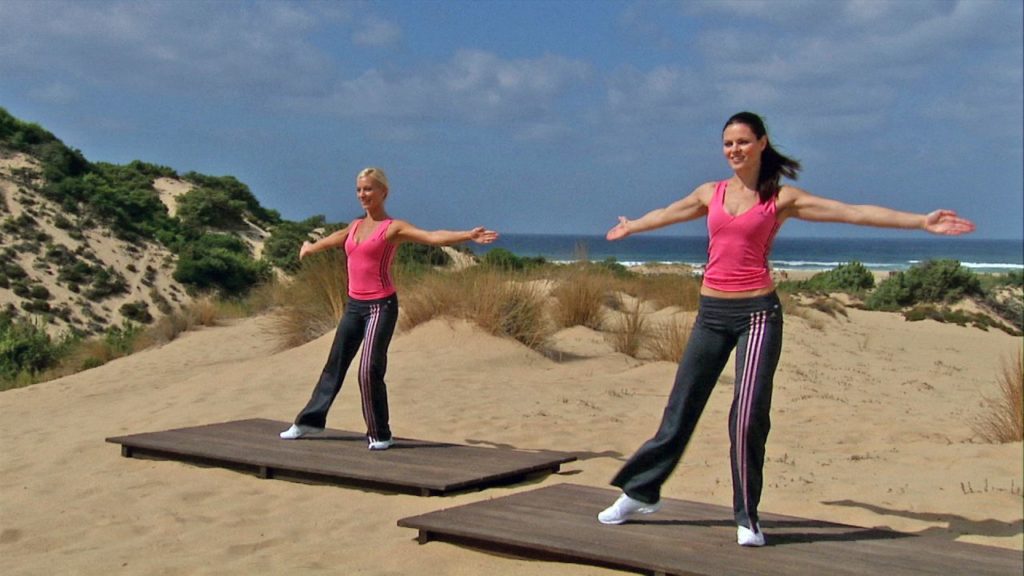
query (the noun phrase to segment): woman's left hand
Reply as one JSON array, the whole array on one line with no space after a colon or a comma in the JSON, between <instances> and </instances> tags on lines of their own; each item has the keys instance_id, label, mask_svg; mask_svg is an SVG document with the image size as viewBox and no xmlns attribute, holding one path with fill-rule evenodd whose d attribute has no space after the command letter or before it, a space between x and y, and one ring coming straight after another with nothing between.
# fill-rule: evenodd
<instances>
[{"instance_id":1,"label":"woman's left hand","mask_svg":"<svg viewBox=\"0 0 1024 576\"><path fill-rule=\"evenodd\" d=\"M941 235L957 235L969 233L975 231L975 224L971 221L960 217L953 211L940 209L932 212L927 215L924 227L925 230L931 233Z\"/></svg>"},{"instance_id":2,"label":"woman's left hand","mask_svg":"<svg viewBox=\"0 0 1024 576\"><path fill-rule=\"evenodd\" d=\"M495 231L489 230L482 227L476 227L470 231L470 239L479 244L490 244L498 238L498 233Z\"/></svg>"}]
</instances>

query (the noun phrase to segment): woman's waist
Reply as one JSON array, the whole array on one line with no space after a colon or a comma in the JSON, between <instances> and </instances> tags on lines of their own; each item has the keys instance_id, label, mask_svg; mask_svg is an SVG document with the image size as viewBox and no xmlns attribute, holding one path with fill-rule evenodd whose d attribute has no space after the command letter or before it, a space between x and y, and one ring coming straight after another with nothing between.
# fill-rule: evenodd
<instances>
[{"instance_id":1,"label":"woman's waist","mask_svg":"<svg viewBox=\"0 0 1024 576\"><path fill-rule=\"evenodd\" d=\"M753 298L771 295L776 291L773 282L766 286L752 289L735 291L726 291L713 288L702 284L700 291L700 295L714 298L727 299L736 299Z\"/></svg>"}]
</instances>

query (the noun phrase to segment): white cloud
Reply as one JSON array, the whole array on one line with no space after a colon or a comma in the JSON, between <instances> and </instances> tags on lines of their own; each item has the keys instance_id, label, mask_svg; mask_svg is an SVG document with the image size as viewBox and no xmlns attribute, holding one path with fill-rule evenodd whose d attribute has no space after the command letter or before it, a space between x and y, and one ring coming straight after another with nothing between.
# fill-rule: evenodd
<instances>
[{"instance_id":1,"label":"white cloud","mask_svg":"<svg viewBox=\"0 0 1024 576\"><path fill-rule=\"evenodd\" d=\"M402 36L401 29L395 24L377 16L368 16L354 23L355 31L353 35L353 41L356 45L379 47L394 45L400 41Z\"/></svg>"},{"instance_id":2,"label":"white cloud","mask_svg":"<svg viewBox=\"0 0 1024 576\"><path fill-rule=\"evenodd\" d=\"M312 113L327 112L339 117L363 119L371 125L376 121L399 122L423 125L438 122L491 125L507 122L519 138L536 139L564 133L565 124L558 114L560 99L571 93L588 77L589 69L584 63L555 56L515 60L503 59L492 53L476 50L462 50L445 63L413 73L408 71L386 72L374 67L354 78L341 81L325 96L291 98L291 108Z\"/></svg>"},{"instance_id":3,"label":"white cloud","mask_svg":"<svg viewBox=\"0 0 1024 576\"><path fill-rule=\"evenodd\" d=\"M0 64L0 72L45 73L83 78L93 82L116 81L120 87L167 90L177 93L199 92L205 95L218 94L225 96L241 90L275 89L288 90L312 89L309 80L329 64L326 55L306 38L319 27L346 18L334 5L321 3L175 2L38 2L0 3L0 52L6 56Z\"/></svg>"}]
</instances>

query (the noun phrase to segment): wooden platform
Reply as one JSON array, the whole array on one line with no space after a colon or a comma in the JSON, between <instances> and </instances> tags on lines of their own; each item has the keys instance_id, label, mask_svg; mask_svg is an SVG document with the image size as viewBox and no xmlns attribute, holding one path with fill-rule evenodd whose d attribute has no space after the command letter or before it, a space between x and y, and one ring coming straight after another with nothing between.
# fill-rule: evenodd
<instances>
[{"instance_id":1,"label":"wooden platform","mask_svg":"<svg viewBox=\"0 0 1024 576\"><path fill-rule=\"evenodd\" d=\"M666 498L660 511L639 521L615 526L600 525L595 516L616 499L618 491L568 484L559 484L399 520L397 525L419 530L419 541L440 540L533 558L583 563L643 573L682 575L729 575L733 576L870 575L888 576L925 575L1020 576L1024 571L1024 555L1018 551L962 543L934 537L921 537L879 529L872 529L779 515L764 515L760 521L768 542L764 548L741 548L735 543L736 531L729 508Z\"/></svg>"},{"instance_id":2,"label":"wooden platform","mask_svg":"<svg viewBox=\"0 0 1024 576\"><path fill-rule=\"evenodd\" d=\"M399 438L389 450L369 452L364 434L330 429L322 433L296 440L283 440L277 435L291 423L264 419L252 419L193 427L107 438L108 442L121 444L124 457L141 456L176 460L251 471L265 478L290 478L299 480L353 485L383 490L435 495L515 482L533 474L558 472L561 464L576 460L576 456L558 452L486 448Z\"/></svg>"}]
</instances>

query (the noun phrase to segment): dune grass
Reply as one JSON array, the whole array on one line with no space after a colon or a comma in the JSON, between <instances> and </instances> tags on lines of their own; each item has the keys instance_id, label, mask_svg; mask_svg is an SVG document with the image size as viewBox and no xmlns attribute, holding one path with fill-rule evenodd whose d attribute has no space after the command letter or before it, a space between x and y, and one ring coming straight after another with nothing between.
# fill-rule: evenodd
<instances>
[{"instance_id":1,"label":"dune grass","mask_svg":"<svg viewBox=\"0 0 1024 576\"><path fill-rule=\"evenodd\" d=\"M283 348L289 348L303 344L319 337L335 328L343 313L347 296L347 271L344 252L339 249L315 254L303 259L299 268L292 279L274 283L270 300L277 304L273 320L273 330Z\"/></svg>"},{"instance_id":2,"label":"dune grass","mask_svg":"<svg viewBox=\"0 0 1024 576\"><path fill-rule=\"evenodd\" d=\"M632 275L627 279L619 281L619 289L636 297L649 302L657 309L675 307L683 311L694 311L698 309L700 294L700 281L697 277L674 274L659 273L655 274Z\"/></svg>"},{"instance_id":3,"label":"dune grass","mask_svg":"<svg viewBox=\"0 0 1024 576\"><path fill-rule=\"evenodd\" d=\"M986 443L999 443L1019 442L1024 440L1024 356L1019 348L1014 359L1004 359L998 378L999 391L996 397L984 397L985 412L974 424L975 433Z\"/></svg>"},{"instance_id":4,"label":"dune grass","mask_svg":"<svg viewBox=\"0 0 1024 576\"><path fill-rule=\"evenodd\" d=\"M668 322L652 325L647 342L647 349L652 359L662 361L679 362L688 343L692 327L692 323L684 319L679 314L674 314Z\"/></svg>"},{"instance_id":5,"label":"dune grass","mask_svg":"<svg viewBox=\"0 0 1024 576\"><path fill-rule=\"evenodd\" d=\"M551 293L557 303L554 309L554 321L560 327L584 326L596 330L600 330L603 322L604 306L609 289L611 277L610 273L581 263L569 266L566 272L558 281Z\"/></svg>"},{"instance_id":6,"label":"dune grass","mask_svg":"<svg viewBox=\"0 0 1024 576\"><path fill-rule=\"evenodd\" d=\"M649 337L649 330L646 319L643 313L643 301L635 297L631 302L621 302L619 307L621 311L619 321L610 333L613 350L637 358Z\"/></svg>"},{"instance_id":7,"label":"dune grass","mask_svg":"<svg viewBox=\"0 0 1024 576\"><path fill-rule=\"evenodd\" d=\"M472 321L491 334L512 338L533 349L542 350L552 330L546 309L546 296L537 282L530 279L529 274L484 267L474 267L455 273L433 271L402 277L399 328L406 331L435 318L460 318Z\"/></svg>"}]
</instances>

